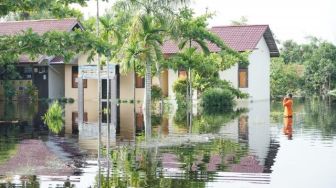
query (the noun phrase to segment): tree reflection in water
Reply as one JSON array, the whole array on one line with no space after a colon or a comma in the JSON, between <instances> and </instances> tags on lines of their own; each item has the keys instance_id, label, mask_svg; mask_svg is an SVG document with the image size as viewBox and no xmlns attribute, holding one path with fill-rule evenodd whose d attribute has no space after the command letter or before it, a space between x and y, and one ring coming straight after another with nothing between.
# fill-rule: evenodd
<instances>
[{"instance_id":1,"label":"tree reflection in water","mask_svg":"<svg viewBox=\"0 0 336 188\"><path fill-rule=\"evenodd\" d=\"M143 138L145 134L139 134L136 139L135 146L120 146L113 148L111 155L112 163L111 168L107 168L106 165L102 165L102 171L100 178L96 177L96 188L100 179L102 187L205 187L206 182L213 181L218 171L230 171L234 164L239 164L241 158L248 155L248 150L247 145L243 143L239 143L220 137L214 139L210 139L206 142L188 142L181 145L164 146L160 147L148 144L140 144L148 141ZM202 114L195 116L192 125L192 132L197 135L205 133L216 133L224 124L246 111L244 110L238 110L236 111L227 112L224 114ZM174 118L176 127L188 128L187 121L187 112L180 109Z\"/></svg>"}]
</instances>

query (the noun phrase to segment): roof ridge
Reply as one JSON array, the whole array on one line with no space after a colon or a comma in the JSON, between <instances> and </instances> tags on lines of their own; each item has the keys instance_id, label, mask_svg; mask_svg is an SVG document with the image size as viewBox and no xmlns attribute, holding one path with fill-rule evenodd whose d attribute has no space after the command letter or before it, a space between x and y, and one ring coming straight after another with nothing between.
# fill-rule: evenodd
<instances>
[{"instance_id":1,"label":"roof ridge","mask_svg":"<svg viewBox=\"0 0 336 188\"><path fill-rule=\"evenodd\" d=\"M262 26L268 26L269 28L269 25L267 24L254 24L250 25L224 25L214 26L210 28L220 28L235 27L247 27Z\"/></svg>"},{"instance_id":2,"label":"roof ridge","mask_svg":"<svg viewBox=\"0 0 336 188\"><path fill-rule=\"evenodd\" d=\"M28 20L20 20L10 21L6 21L0 22L0 24L3 23L12 23L27 22L36 22L51 21L57 21L70 20L74 20L78 21L78 19L76 18L62 18L60 19L44 19Z\"/></svg>"}]
</instances>

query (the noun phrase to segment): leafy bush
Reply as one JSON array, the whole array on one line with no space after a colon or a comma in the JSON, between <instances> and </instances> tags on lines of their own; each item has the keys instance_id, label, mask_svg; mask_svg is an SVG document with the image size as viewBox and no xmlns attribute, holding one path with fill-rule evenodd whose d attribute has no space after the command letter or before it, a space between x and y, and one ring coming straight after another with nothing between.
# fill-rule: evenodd
<instances>
[{"instance_id":1,"label":"leafy bush","mask_svg":"<svg viewBox=\"0 0 336 188\"><path fill-rule=\"evenodd\" d=\"M67 102L67 98L63 97L62 97L57 100L61 103L66 103Z\"/></svg>"},{"instance_id":2,"label":"leafy bush","mask_svg":"<svg viewBox=\"0 0 336 188\"><path fill-rule=\"evenodd\" d=\"M37 92L36 94L37 89L36 86L35 86L31 83L30 83L26 86L25 93L29 98L30 96L30 99L34 101L35 100L37 99Z\"/></svg>"},{"instance_id":3,"label":"leafy bush","mask_svg":"<svg viewBox=\"0 0 336 188\"><path fill-rule=\"evenodd\" d=\"M233 95L239 99L241 99L248 98L248 94L243 92L238 89L234 88L231 84L231 83L225 80L217 80L217 81L212 87L212 88L216 87L214 88L220 88L222 89L231 91Z\"/></svg>"},{"instance_id":4,"label":"leafy bush","mask_svg":"<svg viewBox=\"0 0 336 188\"><path fill-rule=\"evenodd\" d=\"M288 93L292 93L295 95L302 95L302 86L306 84L303 81L302 75L299 73L304 71L299 71L300 69L298 68L302 67L302 65L292 64L285 64L283 59L281 58L274 58L276 59L272 59L271 66L270 82L271 96L272 98L281 97L286 94Z\"/></svg>"},{"instance_id":5,"label":"leafy bush","mask_svg":"<svg viewBox=\"0 0 336 188\"><path fill-rule=\"evenodd\" d=\"M161 99L162 95L162 90L159 86L155 85L153 85L151 89L151 98L153 101L157 101Z\"/></svg>"},{"instance_id":6,"label":"leafy bush","mask_svg":"<svg viewBox=\"0 0 336 188\"><path fill-rule=\"evenodd\" d=\"M72 98L68 98L67 102L70 103L74 103L74 99Z\"/></svg>"},{"instance_id":7,"label":"leafy bush","mask_svg":"<svg viewBox=\"0 0 336 188\"><path fill-rule=\"evenodd\" d=\"M6 100L12 100L12 99L15 94L15 88L12 82L8 80L4 80L3 84L4 94Z\"/></svg>"},{"instance_id":8,"label":"leafy bush","mask_svg":"<svg viewBox=\"0 0 336 188\"><path fill-rule=\"evenodd\" d=\"M205 112L209 112L214 111L212 112L221 111L225 111L232 110L232 109L234 105L234 99L235 97L233 93L228 89L216 88L212 88L207 90L203 93L201 98L202 100L201 104Z\"/></svg>"},{"instance_id":9,"label":"leafy bush","mask_svg":"<svg viewBox=\"0 0 336 188\"><path fill-rule=\"evenodd\" d=\"M49 108L45 115L42 118L45 124L47 124L47 125L49 129L50 130L55 133L59 133L62 129L64 124L63 113L63 109L61 105L60 105L58 101L55 101Z\"/></svg>"},{"instance_id":10,"label":"leafy bush","mask_svg":"<svg viewBox=\"0 0 336 188\"><path fill-rule=\"evenodd\" d=\"M175 82L173 86L173 90L176 94L179 93L179 94L186 95L187 93L187 80L185 79L179 79L176 81Z\"/></svg>"},{"instance_id":11,"label":"leafy bush","mask_svg":"<svg viewBox=\"0 0 336 188\"><path fill-rule=\"evenodd\" d=\"M186 107L187 105L186 96L187 98L187 80L185 79L179 79L174 83L173 88L173 90L175 94L177 103L179 107Z\"/></svg>"}]
</instances>

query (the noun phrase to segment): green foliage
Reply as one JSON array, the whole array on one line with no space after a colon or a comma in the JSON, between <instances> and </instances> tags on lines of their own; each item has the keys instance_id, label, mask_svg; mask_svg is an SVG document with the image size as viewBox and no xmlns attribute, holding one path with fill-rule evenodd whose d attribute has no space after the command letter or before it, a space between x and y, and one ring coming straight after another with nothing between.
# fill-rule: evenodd
<instances>
[{"instance_id":1,"label":"green foliage","mask_svg":"<svg viewBox=\"0 0 336 188\"><path fill-rule=\"evenodd\" d=\"M161 125L162 121L162 115L153 113L152 112L151 119L152 126L156 126Z\"/></svg>"},{"instance_id":2,"label":"green foliage","mask_svg":"<svg viewBox=\"0 0 336 188\"><path fill-rule=\"evenodd\" d=\"M75 100L72 98L68 98L67 102L70 103L74 103Z\"/></svg>"},{"instance_id":3,"label":"green foliage","mask_svg":"<svg viewBox=\"0 0 336 188\"><path fill-rule=\"evenodd\" d=\"M322 42L318 44L318 48L312 52L310 59L305 62L305 84L306 82L305 88L309 94L310 93L320 95L326 95L331 90L336 87L336 46L331 43L326 42Z\"/></svg>"},{"instance_id":4,"label":"green foliage","mask_svg":"<svg viewBox=\"0 0 336 188\"><path fill-rule=\"evenodd\" d=\"M60 133L63 128L64 122L63 115L64 111L62 107L58 101L56 101L52 103L48 110L42 118L44 122L53 133Z\"/></svg>"},{"instance_id":5,"label":"green foliage","mask_svg":"<svg viewBox=\"0 0 336 188\"><path fill-rule=\"evenodd\" d=\"M12 100L13 96L15 96L16 90L15 92L15 88L12 81L8 80L4 80L3 83L4 95L6 100Z\"/></svg>"},{"instance_id":6,"label":"green foliage","mask_svg":"<svg viewBox=\"0 0 336 188\"><path fill-rule=\"evenodd\" d=\"M30 84L27 85L25 89L25 93L31 100L35 101L37 98L37 90L36 86L30 83Z\"/></svg>"},{"instance_id":7,"label":"green foliage","mask_svg":"<svg viewBox=\"0 0 336 188\"><path fill-rule=\"evenodd\" d=\"M70 4L75 3L82 5L86 5L86 0L28 0L30 1L24 0L2 0L0 3L0 17L5 16L6 16L11 13L16 13L18 14L20 19L29 19L31 15L32 14L36 14L37 12L41 12L45 11L52 15L56 18L73 17L80 17L81 13L77 10L74 9L69 6Z\"/></svg>"},{"instance_id":8,"label":"green foliage","mask_svg":"<svg viewBox=\"0 0 336 188\"><path fill-rule=\"evenodd\" d=\"M202 95L201 100L201 107L202 105L204 111L207 112L214 112L227 111L231 111L234 105L234 94L228 89L214 88L206 90Z\"/></svg>"},{"instance_id":9,"label":"green foliage","mask_svg":"<svg viewBox=\"0 0 336 188\"><path fill-rule=\"evenodd\" d=\"M181 94L186 95L187 89L186 91L187 81L184 79L180 79L176 80L173 86L173 89L174 93L178 93Z\"/></svg>"},{"instance_id":10,"label":"green foliage","mask_svg":"<svg viewBox=\"0 0 336 188\"><path fill-rule=\"evenodd\" d=\"M179 14L176 21L175 27L173 27L173 33L172 38L176 40L180 49L180 52L176 54L169 59L167 64L170 69L177 70L181 69L190 70L190 77L188 76L186 81L177 81L174 86L178 88L173 89L176 94L176 98L179 105L185 106L187 105L185 101L188 95L189 88L191 87L201 93L205 91L209 88L217 87L234 88L220 80L218 73L218 71L222 71L229 68L235 64L241 62L247 65L247 52L241 54L227 47L219 37L208 30L207 20L213 15L208 14L196 17L194 17L194 14L191 9L185 8L180 10ZM217 53L211 53L208 47L209 42L218 46L221 50ZM235 92L239 97L243 97L240 92ZM181 85L183 82L185 82L185 86Z\"/></svg>"},{"instance_id":11,"label":"green foliage","mask_svg":"<svg viewBox=\"0 0 336 188\"><path fill-rule=\"evenodd\" d=\"M158 86L157 85L153 85L151 91L151 97L153 101L157 101L161 99L163 95L162 93L162 89Z\"/></svg>"},{"instance_id":12,"label":"green foliage","mask_svg":"<svg viewBox=\"0 0 336 188\"><path fill-rule=\"evenodd\" d=\"M302 64L304 61L303 54L305 53L300 45L295 42L291 40L286 40L288 41L283 42L281 50L281 57L283 58L283 62L286 64L293 63L297 63Z\"/></svg>"},{"instance_id":13,"label":"green foliage","mask_svg":"<svg viewBox=\"0 0 336 188\"><path fill-rule=\"evenodd\" d=\"M312 37L311 36L309 44L298 44L293 41L285 41L281 50L281 58L273 60L271 74L271 90L272 96L282 95L286 92L292 92L302 94L309 96L313 95L326 96L330 91L336 87L336 46L331 43ZM304 73L301 74L298 69L299 65L304 66Z\"/></svg>"},{"instance_id":14,"label":"green foliage","mask_svg":"<svg viewBox=\"0 0 336 188\"><path fill-rule=\"evenodd\" d=\"M1 152L0 159L0 164L2 164L9 160L10 159L17 153L18 149L18 139L20 131L20 127L12 125L2 125L0 128L0 154Z\"/></svg>"},{"instance_id":15,"label":"green foliage","mask_svg":"<svg viewBox=\"0 0 336 188\"><path fill-rule=\"evenodd\" d=\"M298 74L297 70L299 65L295 64L285 64L283 59L281 58L273 58L271 62L271 72L270 76L271 96L273 98L278 97L282 97L288 93L291 93L295 95L300 95L302 94L301 87L302 83L303 85L303 80L302 75Z\"/></svg>"},{"instance_id":16,"label":"green foliage","mask_svg":"<svg viewBox=\"0 0 336 188\"><path fill-rule=\"evenodd\" d=\"M187 80L183 79L179 79L175 81L173 85L173 90L175 94L176 100L179 107L183 108L187 106L187 99L186 101L187 95Z\"/></svg>"},{"instance_id":17,"label":"green foliage","mask_svg":"<svg viewBox=\"0 0 336 188\"><path fill-rule=\"evenodd\" d=\"M62 97L58 99L58 102L62 103L66 103L67 102L67 98L63 97Z\"/></svg>"}]
</instances>

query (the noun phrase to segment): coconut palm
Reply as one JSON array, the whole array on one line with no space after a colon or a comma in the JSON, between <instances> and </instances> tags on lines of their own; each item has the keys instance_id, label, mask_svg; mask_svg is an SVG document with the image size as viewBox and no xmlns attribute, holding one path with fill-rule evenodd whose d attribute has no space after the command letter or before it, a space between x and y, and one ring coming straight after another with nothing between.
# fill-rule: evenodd
<instances>
[{"instance_id":1,"label":"coconut palm","mask_svg":"<svg viewBox=\"0 0 336 188\"><path fill-rule=\"evenodd\" d=\"M162 56L161 47L166 29L163 20L157 18L152 15L142 14L144 15L139 15L135 18L133 26L134 31L131 36L131 49L135 49L134 51L139 61L144 63L145 73L145 86L144 105L143 105L145 117L145 122L146 130L149 130L151 123L150 111L151 103L151 98L152 72L151 68L158 59L158 58Z\"/></svg>"},{"instance_id":2,"label":"coconut palm","mask_svg":"<svg viewBox=\"0 0 336 188\"><path fill-rule=\"evenodd\" d=\"M128 55L123 55L122 58L132 58L139 62L144 69L145 75L145 91L143 108L145 117L145 125L147 132L150 128L151 124L151 113L150 109L151 105L152 66L158 63L163 56L162 54L161 47L163 40L168 35L168 21L171 20L174 15L173 6L175 6L179 3L183 3L187 0L123 0L124 8L127 7L131 8L131 11L134 11L134 17L129 32L129 37L126 41L127 46L126 50ZM130 59L123 61L130 64Z\"/></svg>"},{"instance_id":3,"label":"coconut palm","mask_svg":"<svg viewBox=\"0 0 336 188\"><path fill-rule=\"evenodd\" d=\"M241 57L243 59L241 55L228 47L219 37L210 31L207 26L207 19L211 18L211 14L206 14L202 16L197 17L193 17L193 13L191 9L187 8L183 8L180 12L177 18L175 26L172 31L172 35L174 40L178 42L178 46L180 50L185 50L181 52L186 54L181 56L189 56L190 62L194 62L192 60L192 55L197 52L195 49L199 47L206 56L210 54L209 46L207 46L211 43L217 45L221 50L223 55L231 54L237 57ZM187 79L188 79L187 93L187 97L192 101L192 71L193 67L198 65L193 65L190 63L184 68L188 71Z\"/></svg>"}]
</instances>

